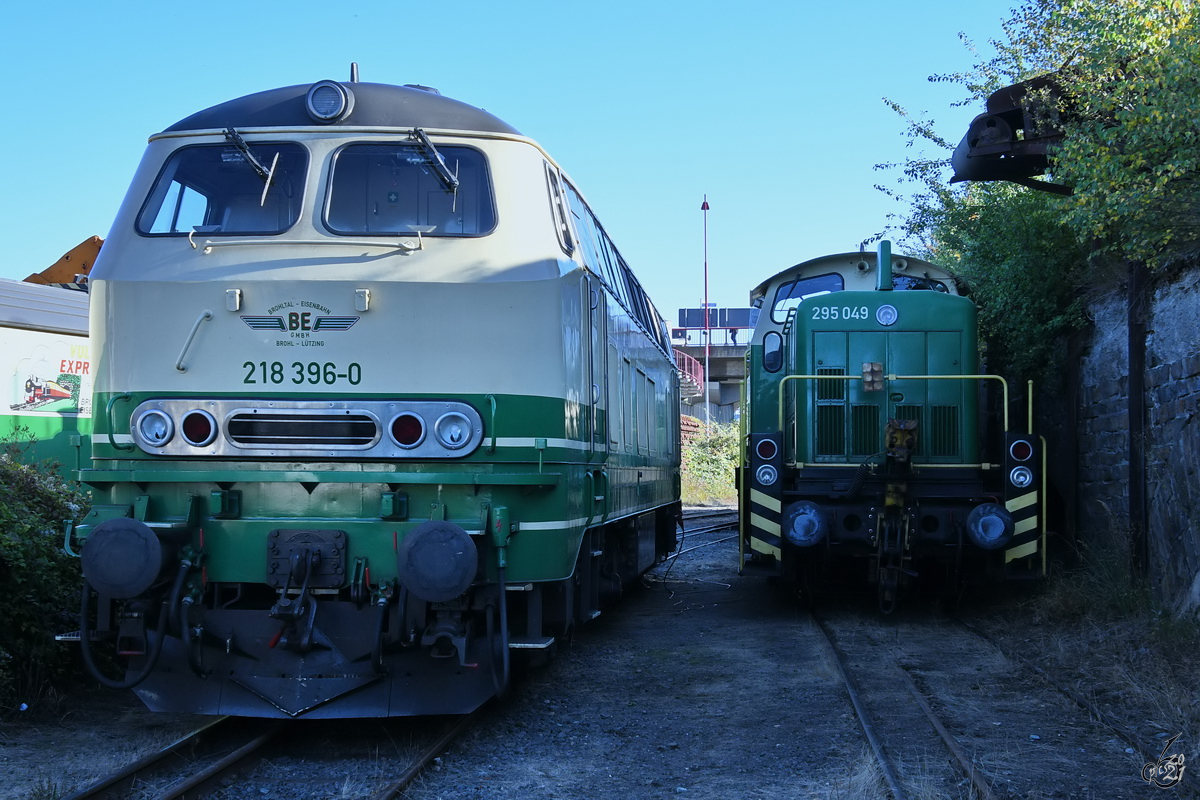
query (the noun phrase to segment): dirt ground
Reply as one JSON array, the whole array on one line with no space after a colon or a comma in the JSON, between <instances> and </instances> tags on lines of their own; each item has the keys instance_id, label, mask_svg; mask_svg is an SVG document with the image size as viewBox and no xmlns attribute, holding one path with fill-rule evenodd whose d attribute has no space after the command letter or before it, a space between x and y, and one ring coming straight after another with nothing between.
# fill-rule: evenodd
<instances>
[{"instance_id":1,"label":"dirt ground","mask_svg":"<svg viewBox=\"0 0 1200 800\"><path fill-rule=\"evenodd\" d=\"M553 663L530 671L405 794L409 798L580 798L883 798L886 794L828 651L806 611L759 575L737 576L736 541L721 541L656 567L639 588L560 648ZM871 647L880 650L879 666L901 660L931 694L968 698L939 708L1003 797L1051 798L1189 797L1189 786L1158 790L1140 778L1145 757L1079 710L1021 664L995 653L980 657L987 670L939 666L936 632L909 633L905 622L881 623L867 603L838 611L833 626L841 631L857 669L874 670ZM1186 753L1189 766L1198 758L1199 710L1187 668L1172 654L1105 651L1091 622L1052 625L1012 600L971 609L973 621L1121 718L1150 748L1181 732L1173 752ZM191 729L201 717L150 714L128 693L90 691L5 716L0 724L0 766L6 775L0 797L52 800L144 752L159 748ZM281 758L222 796L272 798L367 798L405 765L390 741L403 739L403 720L388 732L343 738L333 759ZM935 746L897 751L912 797L971 798L970 786ZM895 716L890 736L905 740L908 723ZM967 663L947 644L942 662ZM718 540L727 533L697 537L683 546ZM1007 744L999 748L994 730L1006 726ZM889 692L887 679L864 692Z\"/></svg>"}]
</instances>

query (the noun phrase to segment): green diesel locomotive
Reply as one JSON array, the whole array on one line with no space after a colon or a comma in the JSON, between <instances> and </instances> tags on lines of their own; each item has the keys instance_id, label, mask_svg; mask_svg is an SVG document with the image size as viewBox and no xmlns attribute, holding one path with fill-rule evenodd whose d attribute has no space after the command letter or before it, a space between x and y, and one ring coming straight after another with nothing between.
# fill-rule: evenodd
<instances>
[{"instance_id":1,"label":"green diesel locomotive","mask_svg":"<svg viewBox=\"0 0 1200 800\"><path fill-rule=\"evenodd\" d=\"M1009 386L1000 376L980 374L976 309L950 273L922 260L894 257L885 241L877 252L830 255L800 263L766 280L752 292L751 303L760 310L748 355L742 405L743 458L738 475L743 567L768 570L810 589L845 566L877 587L881 609L894 610L902 587L924 576L937 575L954 585L983 576L1044 575L1046 567L1044 442L1033 433L1031 405L1010 416Z\"/></svg>"}]
</instances>

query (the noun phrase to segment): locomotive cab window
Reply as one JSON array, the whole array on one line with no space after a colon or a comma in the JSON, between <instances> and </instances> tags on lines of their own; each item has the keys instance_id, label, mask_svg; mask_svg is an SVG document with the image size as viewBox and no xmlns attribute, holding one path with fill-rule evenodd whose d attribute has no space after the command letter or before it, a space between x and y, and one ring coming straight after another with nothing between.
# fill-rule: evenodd
<instances>
[{"instance_id":1,"label":"locomotive cab window","mask_svg":"<svg viewBox=\"0 0 1200 800\"><path fill-rule=\"evenodd\" d=\"M896 290L926 290L944 293L948 293L948 288L944 282L931 278L922 276L893 275L893 288Z\"/></svg>"},{"instance_id":2,"label":"locomotive cab window","mask_svg":"<svg viewBox=\"0 0 1200 800\"><path fill-rule=\"evenodd\" d=\"M300 198L307 166L307 153L303 147L292 143L254 142L248 146L249 156L233 144L184 147L172 154L155 183L137 220L136 229L141 235L186 235L194 231L209 234L270 234L283 232L295 224L299 216Z\"/></svg>"},{"instance_id":3,"label":"locomotive cab window","mask_svg":"<svg viewBox=\"0 0 1200 800\"><path fill-rule=\"evenodd\" d=\"M391 144L351 144L341 149L336 156L331 175L326 212L326 225L333 233L352 235L388 235L420 233L425 235L470 236L486 234L495 227L496 215L487 164L482 152L467 147L443 146L434 150L415 143L402 142Z\"/></svg>"},{"instance_id":4,"label":"locomotive cab window","mask_svg":"<svg viewBox=\"0 0 1200 800\"><path fill-rule=\"evenodd\" d=\"M781 285L777 291L772 309L772 320L781 323L785 322L789 312L809 297L843 291L845 282L841 274L829 273L800 279Z\"/></svg>"}]
</instances>

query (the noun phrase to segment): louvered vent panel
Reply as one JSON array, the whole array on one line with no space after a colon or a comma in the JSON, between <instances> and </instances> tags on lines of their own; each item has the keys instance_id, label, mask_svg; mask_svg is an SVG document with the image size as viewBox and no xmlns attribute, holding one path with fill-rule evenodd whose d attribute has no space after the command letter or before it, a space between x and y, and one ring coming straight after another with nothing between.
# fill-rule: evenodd
<instances>
[{"instance_id":1,"label":"louvered vent panel","mask_svg":"<svg viewBox=\"0 0 1200 800\"><path fill-rule=\"evenodd\" d=\"M872 404L857 404L851 406L851 456L869 456L881 451L882 432L880 421L879 407Z\"/></svg>"},{"instance_id":2,"label":"louvered vent panel","mask_svg":"<svg viewBox=\"0 0 1200 800\"><path fill-rule=\"evenodd\" d=\"M923 439L928 442L928 452L931 457L957 457L960 453L959 426L959 409L955 406L930 406L930 413L931 420Z\"/></svg>"},{"instance_id":3,"label":"louvered vent panel","mask_svg":"<svg viewBox=\"0 0 1200 800\"><path fill-rule=\"evenodd\" d=\"M845 405L819 405L817 409L816 430L816 456L821 457L837 456L844 457L845 453Z\"/></svg>"}]
</instances>

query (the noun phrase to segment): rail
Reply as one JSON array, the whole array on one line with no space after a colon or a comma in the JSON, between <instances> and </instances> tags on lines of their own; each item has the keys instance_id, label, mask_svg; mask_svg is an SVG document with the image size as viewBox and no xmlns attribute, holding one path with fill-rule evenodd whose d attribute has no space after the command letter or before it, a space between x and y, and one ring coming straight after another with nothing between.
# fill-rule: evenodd
<instances>
[{"instance_id":1,"label":"rail","mask_svg":"<svg viewBox=\"0 0 1200 800\"><path fill-rule=\"evenodd\" d=\"M905 791L899 773L885 749L874 724L873 717L852 673L849 656L840 645L828 622L810 611L811 618L832 656L839 675L863 732L893 799L906 800L909 796ZM971 796L986 800L991 800L995 795L991 790L988 777L976 768L971 758L935 711L929 701L922 693L909 673L909 668L897 661L894 665L919 710L929 722L947 750L955 760L964 777L970 781L974 790Z\"/></svg>"}]
</instances>

